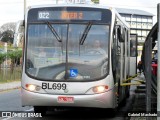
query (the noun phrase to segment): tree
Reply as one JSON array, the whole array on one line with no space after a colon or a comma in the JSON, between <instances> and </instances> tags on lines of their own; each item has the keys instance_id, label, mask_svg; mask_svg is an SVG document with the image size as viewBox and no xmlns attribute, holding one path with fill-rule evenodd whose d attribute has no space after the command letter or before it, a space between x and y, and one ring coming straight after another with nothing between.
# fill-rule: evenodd
<instances>
[{"instance_id":1,"label":"tree","mask_svg":"<svg viewBox=\"0 0 160 120\"><path fill-rule=\"evenodd\" d=\"M6 31L9 30L13 31L14 32L15 31L16 23L14 22L9 22L11 23L6 23L1 26L0 28L0 32L1 34Z\"/></svg>"},{"instance_id":2,"label":"tree","mask_svg":"<svg viewBox=\"0 0 160 120\"><path fill-rule=\"evenodd\" d=\"M7 53L8 58L12 59L11 60L11 66L10 64L11 73L13 73L15 64L17 64L17 60L21 58L22 56L22 50L15 50L17 51L12 51Z\"/></svg>"},{"instance_id":3,"label":"tree","mask_svg":"<svg viewBox=\"0 0 160 120\"><path fill-rule=\"evenodd\" d=\"M1 41L4 42L8 42L13 43L13 38L14 34L13 31L9 30L5 31L2 33L2 36Z\"/></svg>"},{"instance_id":4,"label":"tree","mask_svg":"<svg viewBox=\"0 0 160 120\"><path fill-rule=\"evenodd\" d=\"M6 60L6 54L2 53L0 53L0 73L1 71L1 67L2 63Z\"/></svg>"},{"instance_id":5,"label":"tree","mask_svg":"<svg viewBox=\"0 0 160 120\"><path fill-rule=\"evenodd\" d=\"M16 23L12 22L11 23L7 23L1 26L0 29L0 40L4 42L8 42L13 43L13 39L16 25Z\"/></svg>"}]
</instances>

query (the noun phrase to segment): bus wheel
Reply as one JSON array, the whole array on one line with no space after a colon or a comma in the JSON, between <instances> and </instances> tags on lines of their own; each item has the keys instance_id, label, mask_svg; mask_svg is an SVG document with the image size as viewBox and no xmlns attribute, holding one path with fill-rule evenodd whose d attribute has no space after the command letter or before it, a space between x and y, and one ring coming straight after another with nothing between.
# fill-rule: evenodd
<instances>
[{"instance_id":1,"label":"bus wheel","mask_svg":"<svg viewBox=\"0 0 160 120\"><path fill-rule=\"evenodd\" d=\"M129 98L130 96L130 86L128 86L127 89L126 97Z\"/></svg>"},{"instance_id":2,"label":"bus wheel","mask_svg":"<svg viewBox=\"0 0 160 120\"><path fill-rule=\"evenodd\" d=\"M126 86L125 90L126 94L126 97L129 98L130 96L130 86ZM126 78L129 78L128 74ZM129 83L128 81L127 83Z\"/></svg>"},{"instance_id":3,"label":"bus wheel","mask_svg":"<svg viewBox=\"0 0 160 120\"><path fill-rule=\"evenodd\" d=\"M42 117L46 115L47 107L41 106L34 106L34 112L37 113L41 113Z\"/></svg>"}]
</instances>

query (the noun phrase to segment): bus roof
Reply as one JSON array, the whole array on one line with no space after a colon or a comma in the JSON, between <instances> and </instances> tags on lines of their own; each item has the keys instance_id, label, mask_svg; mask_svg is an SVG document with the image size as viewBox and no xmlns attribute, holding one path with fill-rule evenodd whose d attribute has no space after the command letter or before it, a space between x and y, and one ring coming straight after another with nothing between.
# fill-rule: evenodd
<instances>
[{"instance_id":1,"label":"bus roof","mask_svg":"<svg viewBox=\"0 0 160 120\"><path fill-rule=\"evenodd\" d=\"M97 4L68 4L64 3L66 4L51 4L39 5L29 6L27 10L28 11L33 8L37 8L50 7L82 7L97 8L108 9L113 13L111 14L115 14L126 26L126 27L130 28L129 27L128 23L124 20L122 18L115 8L104 5L106 6L103 5Z\"/></svg>"},{"instance_id":2,"label":"bus roof","mask_svg":"<svg viewBox=\"0 0 160 120\"><path fill-rule=\"evenodd\" d=\"M113 7L98 5L100 4L46 4L44 5L39 5L29 6L28 9L37 8L50 7L90 7L93 8L91 7L97 8L110 9Z\"/></svg>"}]
</instances>

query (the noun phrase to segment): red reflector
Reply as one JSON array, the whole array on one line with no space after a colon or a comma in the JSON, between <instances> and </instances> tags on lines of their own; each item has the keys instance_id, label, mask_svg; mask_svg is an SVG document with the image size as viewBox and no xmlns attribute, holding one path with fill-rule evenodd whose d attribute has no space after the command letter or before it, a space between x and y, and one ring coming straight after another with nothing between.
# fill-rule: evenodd
<instances>
[{"instance_id":1,"label":"red reflector","mask_svg":"<svg viewBox=\"0 0 160 120\"><path fill-rule=\"evenodd\" d=\"M29 84L28 84L25 85L27 89L29 86Z\"/></svg>"},{"instance_id":2,"label":"red reflector","mask_svg":"<svg viewBox=\"0 0 160 120\"><path fill-rule=\"evenodd\" d=\"M108 89L108 86L105 86L105 89Z\"/></svg>"}]
</instances>

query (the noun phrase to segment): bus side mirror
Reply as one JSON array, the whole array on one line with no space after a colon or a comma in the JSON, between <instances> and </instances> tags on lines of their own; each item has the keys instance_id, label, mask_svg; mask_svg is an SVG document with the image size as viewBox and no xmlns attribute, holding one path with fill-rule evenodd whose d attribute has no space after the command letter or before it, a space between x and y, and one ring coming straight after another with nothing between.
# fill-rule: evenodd
<instances>
[{"instance_id":1,"label":"bus side mirror","mask_svg":"<svg viewBox=\"0 0 160 120\"><path fill-rule=\"evenodd\" d=\"M124 42L125 40L125 35L124 30L120 25L117 30L117 31L119 42Z\"/></svg>"}]
</instances>

